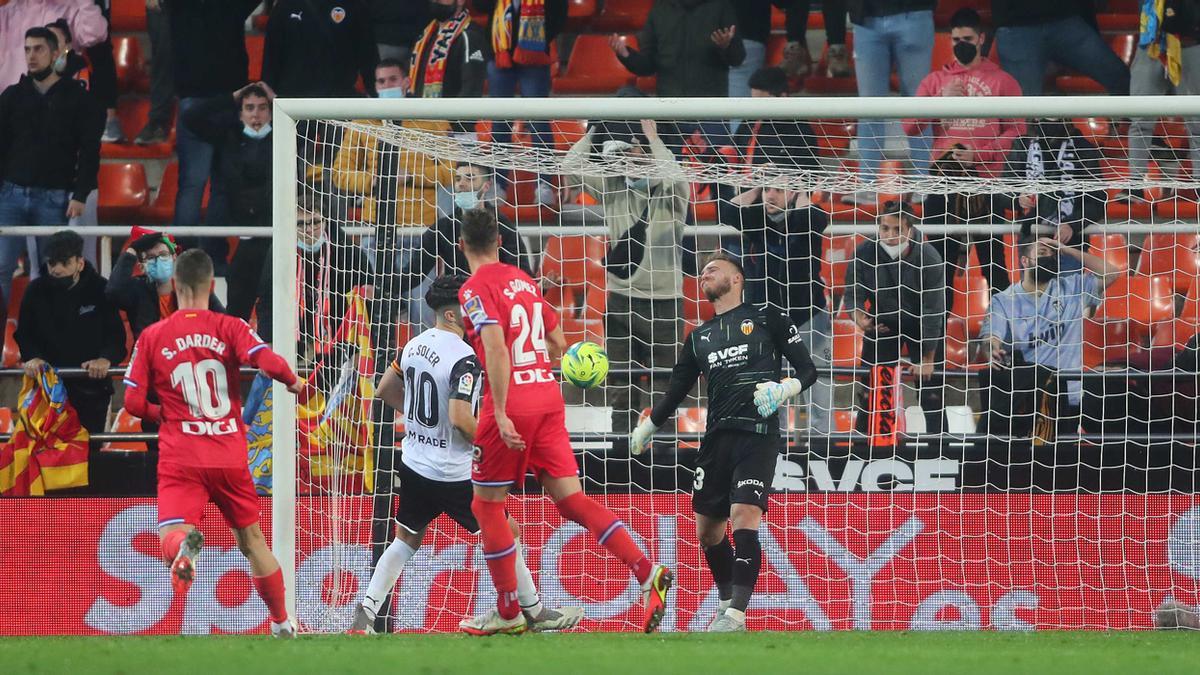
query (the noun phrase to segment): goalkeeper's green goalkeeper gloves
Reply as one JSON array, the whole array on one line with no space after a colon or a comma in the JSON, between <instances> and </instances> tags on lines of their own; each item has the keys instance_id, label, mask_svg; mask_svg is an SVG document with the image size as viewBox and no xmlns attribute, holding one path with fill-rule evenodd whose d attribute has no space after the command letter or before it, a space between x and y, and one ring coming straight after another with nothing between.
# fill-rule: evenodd
<instances>
[{"instance_id":1,"label":"goalkeeper's green goalkeeper gloves","mask_svg":"<svg viewBox=\"0 0 1200 675\"><path fill-rule=\"evenodd\" d=\"M779 382L765 382L757 385L754 397L754 402L760 416L767 417L775 413L785 401L798 395L802 390L802 385L800 381L794 378L786 378Z\"/></svg>"},{"instance_id":2,"label":"goalkeeper's green goalkeeper gloves","mask_svg":"<svg viewBox=\"0 0 1200 675\"><path fill-rule=\"evenodd\" d=\"M641 421L631 434L629 443L630 453L633 455L639 455L645 452L651 445L653 436L659 428L648 418Z\"/></svg>"}]
</instances>

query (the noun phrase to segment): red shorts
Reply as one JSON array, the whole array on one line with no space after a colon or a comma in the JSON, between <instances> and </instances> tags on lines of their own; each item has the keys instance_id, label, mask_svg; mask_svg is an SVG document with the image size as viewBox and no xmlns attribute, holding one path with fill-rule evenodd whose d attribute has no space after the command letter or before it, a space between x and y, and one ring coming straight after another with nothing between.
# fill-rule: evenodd
<instances>
[{"instance_id":1,"label":"red shorts","mask_svg":"<svg viewBox=\"0 0 1200 675\"><path fill-rule=\"evenodd\" d=\"M158 466L158 527L183 523L199 526L205 505L211 501L218 507L228 525L235 529L242 529L259 522L259 501L248 466L233 468L200 468L160 462Z\"/></svg>"},{"instance_id":2,"label":"red shorts","mask_svg":"<svg viewBox=\"0 0 1200 675\"><path fill-rule=\"evenodd\" d=\"M545 475L552 477L578 476L579 470L565 426L565 411L560 409L549 413L515 414L509 416L527 447L520 451L509 448L502 440L493 414L485 411L479 422L475 439L475 456L472 469L472 482L484 486L499 486L521 482L528 471L540 478Z\"/></svg>"}]
</instances>

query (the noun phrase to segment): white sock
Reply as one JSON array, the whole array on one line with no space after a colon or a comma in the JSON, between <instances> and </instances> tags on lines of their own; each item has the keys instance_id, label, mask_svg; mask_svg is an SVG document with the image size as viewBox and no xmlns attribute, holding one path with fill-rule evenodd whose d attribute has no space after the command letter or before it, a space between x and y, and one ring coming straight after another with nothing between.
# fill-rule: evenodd
<instances>
[{"instance_id":1,"label":"white sock","mask_svg":"<svg viewBox=\"0 0 1200 675\"><path fill-rule=\"evenodd\" d=\"M516 568L518 600L523 611L535 617L540 615L543 609L538 592L531 573L526 564L523 554L523 547L519 539L516 542Z\"/></svg>"},{"instance_id":2,"label":"white sock","mask_svg":"<svg viewBox=\"0 0 1200 675\"><path fill-rule=\"evenodd\" d=\"M371 577L368 588L362 601L363 607L371 617L375 617L387 595L394 587L402 569L415 553L414 549L398 538L390 544L381 557Z\"/></svg>"},{"instance_id":3,"label":"white sock","mask_svg":"<svg viewBox=\"0 0 1200 675\"><path fill-rule=\"evenodd\" d=\"M718 606L717 614L722 614L731 607L732 600L720 600Z\"/></svg>"},{"instance_id":4,"label":"white sock","mask_svg":"<svg viewBox=\"0 0 1200 675\"><path fill-rule=\"evenodd\" d=\"M731 617L739 622L745 622L745 615L744 611L734 609L730 607L724 610L724 614Z\"/></svg>"}]
</instances>

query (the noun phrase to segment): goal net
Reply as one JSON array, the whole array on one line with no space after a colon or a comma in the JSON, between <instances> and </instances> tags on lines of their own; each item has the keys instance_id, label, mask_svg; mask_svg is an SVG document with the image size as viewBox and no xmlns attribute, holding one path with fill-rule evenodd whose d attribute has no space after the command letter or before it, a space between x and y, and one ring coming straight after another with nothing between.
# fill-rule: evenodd
<instances>
[{"instance_id":1,"label":"goal net","mask_svg":"<svg viewBox=\"0 0 1200 675\"><path fill-rule=\"evenodd\" d=\"M569 426L585 489L622 518L650 558L676 570L664 631L704 630L719 600L696 539L690 492L706 478L695 470L709 403L702 379L644 456L629 457L627 433L665 389L672 366L694 328L715 314L698 280L708 254L735 254L745 273L745 301L781 312L797 327L819 371L818 384L781 411L782 448L763 527L764 565L748 615L752 629L1148 629L1160 603L1200 601L1200 511L1196 497L1197 348L1200 308L1196 142L1186 131L1197 102L1179 98L748 100L278 101L276 117L275 346L307 373L319 394L295 411L276 405L274 535L302 627L313 632L345 631L380 554L395 535L405 414L374 399L374 387L402 345L434 322L423 293L437 274L468 273L455 241L463 209L484 208L500 219L504 257L526 269L555 308L569 344L588 339L606 347L612 370L601 386L585 391L563 383ZM532 480L508 500L544 604L584 606L587 630L634 630L640 615L638 584L579 527L563 519ZM382 629L444 632L496 600L478 540L444 515L434 519L380 614ZM723 367L721 354L708 353L706 366Z\"/></svg>"}]
</instances>

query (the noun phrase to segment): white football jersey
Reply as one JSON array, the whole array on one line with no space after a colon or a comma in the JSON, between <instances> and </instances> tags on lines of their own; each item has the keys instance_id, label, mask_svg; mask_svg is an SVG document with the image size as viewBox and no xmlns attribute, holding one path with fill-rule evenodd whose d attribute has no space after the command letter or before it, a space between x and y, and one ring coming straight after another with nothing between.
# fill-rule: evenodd
<instances>
[{"instance_id":1,"label":"white football jersey","mask_svg":"<svg viewBox=\"0 0 1200 675\"><path fill-rule=\"evenodd\" d=\"M405 402L404 418L405 435L402 441L402 462L423 477L437 481L465 481L470 479L473 445L449 420L449 402L453 399L467 401L476 411L480 392L481 368L473 349L458 335L436 327L425 331L407 343L399 360L391 365L404 380Z\"/></svg>"}]
</instances>

